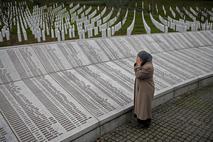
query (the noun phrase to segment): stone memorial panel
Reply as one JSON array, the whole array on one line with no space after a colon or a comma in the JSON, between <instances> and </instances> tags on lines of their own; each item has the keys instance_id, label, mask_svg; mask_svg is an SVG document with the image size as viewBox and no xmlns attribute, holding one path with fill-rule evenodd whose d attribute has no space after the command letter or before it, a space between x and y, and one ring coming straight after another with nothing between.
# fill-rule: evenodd
<instances>
[{"instance_id":1,"label":"stone memorial panel","mask_svg":"<svg viewBox=\"0 0 213 142\"><path fill-rule=\"evenodd\" d=\"M156 89L155 96L160 91L165 90L182 83L212 72L213 64L213 33L210 31L199 31L197 32L160 34L152 35L142 35L122 36L107 38L99 38L49 43L10 47L0 49L0 130L4 132L1 136L5 142L18 141L44 141L48 142L65 141L72 141L84 135L90 134L95 138L99 136L100 130L106 122L112 122L116 115L121 115L132 107L135 76L133 67L137 53L143 49L151 53L153 57L155 89ZM74 28L69 28L69 37L74 30ZM60 37L61 41L60 33L57 29L56 37ZM109 33L105 29L105 36ZM37 32L35 37L39 37ZM87 137L89 142L91 137Z\"/></svg>"}]
</instances>

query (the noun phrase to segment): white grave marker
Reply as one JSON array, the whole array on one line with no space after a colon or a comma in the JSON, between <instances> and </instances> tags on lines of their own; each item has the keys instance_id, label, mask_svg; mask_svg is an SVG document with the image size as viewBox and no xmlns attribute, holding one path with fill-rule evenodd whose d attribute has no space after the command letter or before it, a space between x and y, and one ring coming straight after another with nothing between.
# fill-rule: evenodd
<instances>
[{"instance_id":1,"label":"white grave marker","mask_svg":"<svg viewBox=\"0 0 213 142\"><path fill-rule=\"evenodd\" d=\"M106 29L102 29L101 33L102 31L102 38L106 38Z\"/></svg>"},{"instance_id":2,"label":"white grave marker","mask_svg":"<svg viewBox=\"0 0 213 142\"><path fill-rule=\"evenodd\" d=\"M92 37L93 35L93 29L91 28L89 29L88 30L88 38Z\"/></svg>"},{"instance_id":3,"label":"white grave marker","mask_svg":"<svg viewBox=\"0 0 213 142\"><path fill-rule=\"evenodd\" d=\"M36 35L38 43L39 42L41 42L41 33L40 29L38 30L37 31L37 35Z\"/></svg>"},{"instance_id":4,"label":"white grave marker","mask_svg":"<svg viewBox=\"0 0 213 142\"><path fill-rule=\"evenodd\" d=\"M0 34L0 42L3 42L3 39L1 31Z\"/></svg>"},{"instance_id":5,"label":"white grave marker","mask_svg":"<svg viewBox=\"0 0 213 142\"><path fill-rule=\"evenodd\" d=\"M54 31L51 27L51 37L54 38L55 36L54 35Z\"/></svg>"},{"instance_id":6,"label":"white grave marker","mask_svg":"<svg viewBox=\"0 0 213 142\"><path fill-rule=\"evenodd\" d=\"M111 28L108 28L107 31L107 36L110 37L111 37Z\"/></svg>"},{"instance_id":7,"label":"white grave marker","mask_svg":"<svg viewBox=\"0 0 213 142\"><path fill-rule=\"evenodd\" d=\"M72 33L72 37L75 37L75 29L73 24Z\"/></svg>"},{"instance_id":8,"label":"white grave marker","mask_svg":"<svg viewBox=\"0 0 213 142\"><path fill-rule=\"evenodd\" d=\"M61 32L62 41L66 40L65 39L65 34L63 29Z\"/></svg>"},{"instance_id":9,"label":"white grave marker","mask_svg":"<svg viewBox=\"0 0 213 142\"><path fill-rule=\"evenodd\" d=\"M72 28L69 28L69 38L72 38Z\"/></svg>"},{"instance_id":10,"label":"white grave marker","mask_svg":"<svg viewBox=\"0 0 213 142\"><path fill-rule=\"evenodd\" d=\"M22 42L21 33L22 32L17 32L18 37L18 41L21 42Z\"/></svg>"},{"instance_id":11,"label":"white grave marker","mask_svg":"<svg viewBox=\"0 0 213 142\"><path fill-rule=\"evenodd\" d=\"M45 41L46 41L45 32L45 30L42 30L42 40Z\"/></svg>"},{"instance_id":12,"label":"white grave marker","mask_svg":"<svg viewBox=\"0 0 213 142\"><path fill-rule=\"evenodd\" d=\"M94 27L94 34L95 36L98 35L98 27Z\"/></svg>"},{"instance_id":13,"label":"white grave marker","mask_svg":"<svg viewBox=\"0 0 213 142\"><path fill-rule=\"evenodd\" d=\"M116 34L115 33L115 27L113 26L111 27L112 31L112 35Z\"/></svg>"},{"instance_id":14,"label":"white grave marker","mask_svg":"<svg viewBox=\"0 0 213 142\"><path fill-rule=\"evenodd\" d=\"M28 40L27 34L25 30L23 32L24 39L25 41Z\"/></svg>"},{"instance_id":15,"label":"white grave marker","mask_svg":"<svg viewBox=\"0 0 213 142\"><path fill-rule=\"evenodd\" d=\"M60 31L57 30L57 40L60 41L61 41Z\"/></svg>"},{"instance_id":16,"label":"white grave marker","mask_svg":"<svg viewBox=\"0 0 213 142\"><path fill-rule=\"evenodd\" d=\"M82 38L85 39L85 32L86 31L82 30Z\"/></svg>"},{"instance_id":17,"label":"white grave marker","mask_svg":"<svg viewBox=\"0 0 213 142\"><path fill-rule=\"evenodd\" d=\"M10 33L8 28L5 32L6 35L6 39L9 40L10 40Z\"/></svg>"}]
</instances>

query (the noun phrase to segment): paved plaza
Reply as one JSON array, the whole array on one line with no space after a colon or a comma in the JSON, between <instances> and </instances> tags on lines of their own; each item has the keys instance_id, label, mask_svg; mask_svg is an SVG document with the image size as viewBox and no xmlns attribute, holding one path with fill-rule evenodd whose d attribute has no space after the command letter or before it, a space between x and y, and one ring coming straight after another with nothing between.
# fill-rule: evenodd
<instances>
[{"instance_id":1,"label":"paved plaza","mask_svg":"<svg viewBox=\"0 0 213 142\"><path fill-rule=\"evenodd\" d=\"M113 131L105 135L98 140L98 142L213 142L213 104L212 106L213 99L213 83L211 86L186 94L180 97L174 98L166 103L157 107L153 111L153 120L150 128L146 129L139 129L135 128L136 122L134 119L130 122L117 128Z\"/></svg>"}]
</instances>

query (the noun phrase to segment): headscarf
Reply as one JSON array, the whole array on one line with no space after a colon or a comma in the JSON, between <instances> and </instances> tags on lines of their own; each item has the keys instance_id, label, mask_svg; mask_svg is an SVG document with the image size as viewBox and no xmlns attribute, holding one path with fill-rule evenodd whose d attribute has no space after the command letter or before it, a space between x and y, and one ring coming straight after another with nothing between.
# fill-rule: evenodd
<instances>
[{"instance_id":1,"label":"headscarf","mask_svg":"<svg viewBox=\"0 0 213 142\"><path fill-rule=\"evenodd\" d=\"M152 60L152 55L149 53L145 51L141 51L138 53L138 57L140 57L143 62L142 63L143 66L146 62L151 62Z\"/></svg>"}]
</instances>

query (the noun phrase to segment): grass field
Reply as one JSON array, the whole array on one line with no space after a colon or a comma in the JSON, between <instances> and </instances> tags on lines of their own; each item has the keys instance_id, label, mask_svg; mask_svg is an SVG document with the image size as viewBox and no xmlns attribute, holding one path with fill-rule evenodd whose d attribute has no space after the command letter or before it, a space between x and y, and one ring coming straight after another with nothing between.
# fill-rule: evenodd
<instances>
[{"instance_id":1,"label":"grass field","mask_svg":"<svg viewBox=\"0 0 213 142\"><path fill-rule=\"evenodd\" d=\"M59 0L61 1L55 0L35 0L37 1L28 0L27 3L32 13L33 6L36 5L42 6L45 5L50 6L55 3L57 2L59 4L64 3L66 8L69 9L69 4L72 3L77 4L78 2L81 6L85 5L87 10L88 6L92 6L92 11L97 8L98 5L100 8L99 13L106 6L107 6L107 10L104 16L103 17L107 15L110 11L113 6L115 9L111 17L112 18L116 15L120 7L121 9L121 13L119 18L118 16L118 19L115 24L122 20L126 12L127 7L129 9L129 13L126 22L119 31L115 33L116 36L121 35L126 35L128 26L132 23L134 9L136 9L136 19L134 27L132 34L146 34L144 26L142 20L142 0ZM205 8L209 9L213 9L213 1L209 0L154 0L143 0L144 4L144 13L145 19L148 25L150 26L152 33L157 33L161 32L152 24L149 14L149 3L151 6L151 10L150 10L154 18L158 21L159 21L158 17L159 13L162 17L168 16L172 17L172 15L169 9L170 5L176 13L177 17L176 16L177 21L180 17L175 9L177 5L180 9L184 7L188 10L191 7L195 9L196 6L204 10ZM25 44L36 43L37 41L34 37L29 29L27 29L28 36L28 40L26 41L18 42L17 35L17 30L15 25L11 30L10 41L5 41L0 43L0 46L6 46L20 44ZM50 36L46 36L46 40L47 42L52 41L56 41L56 38L51 38ZM164 15L162 7L163 4L165 8L167 12L167 13L168 14ZM192 21L191 17L186 16L186 20ZM158 8L158 12L157 14L155 7L157 3ZM173 32L173 30L169 28L169 32ZM69 39L68 35L66 35L65 39ZM100 34L95 37L101 37L101 32ZM4 0L0 0L1 4ZM2 27L2 25L0 25L0 30ZM22 0L17 0L17 2L18 2ZM76 31L76 36L77 34L77 29ZM79 37L75 37L74 39L75 39ZM209 17L207 17L208 19L209 21ZM137 7L136 5L137 2Z\"/></svg>"}]
</instances>

